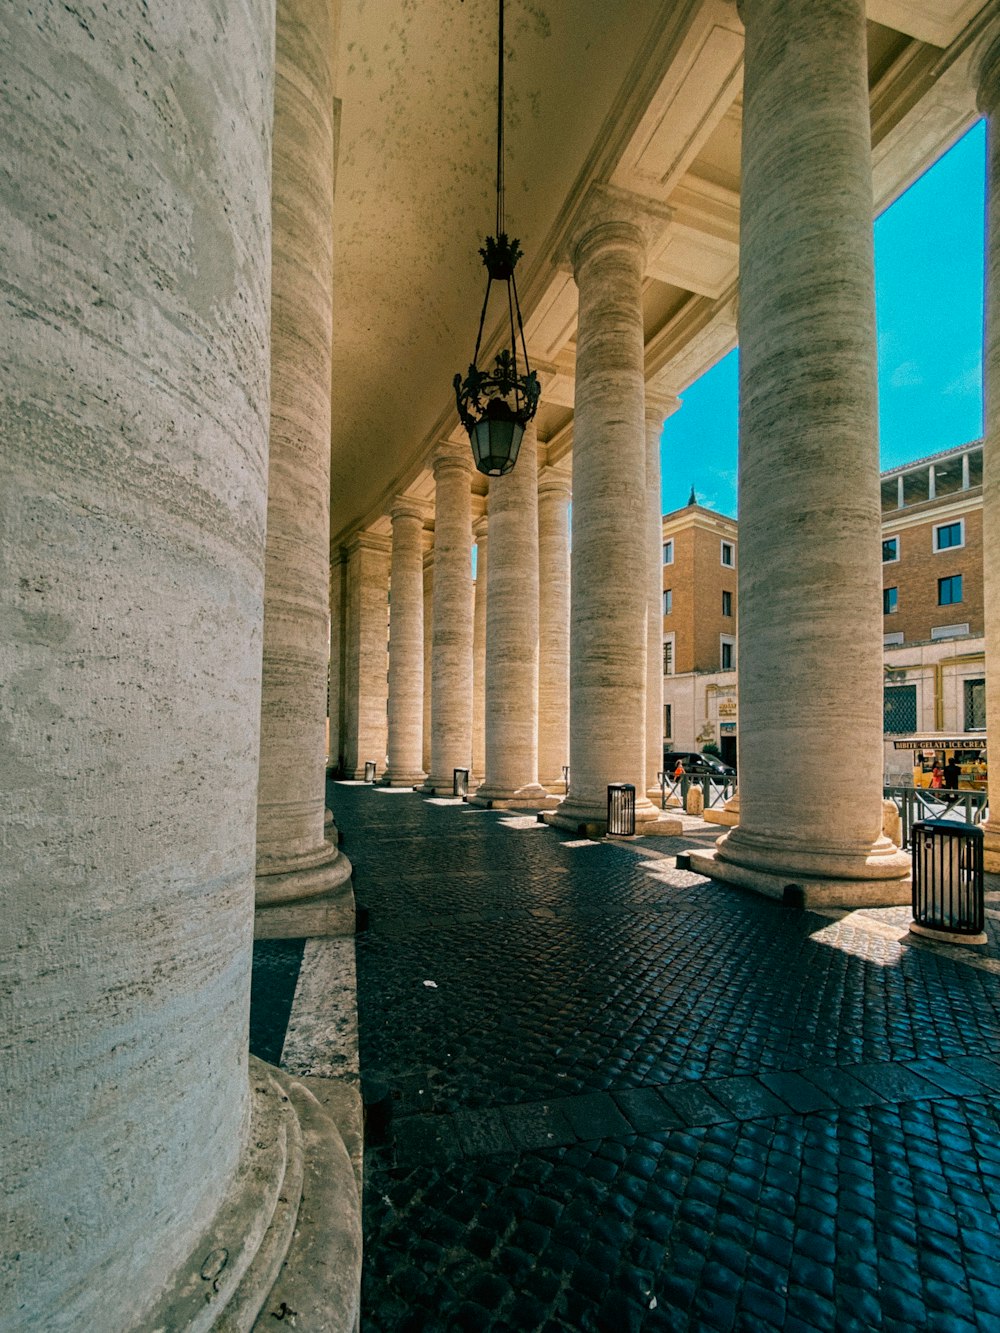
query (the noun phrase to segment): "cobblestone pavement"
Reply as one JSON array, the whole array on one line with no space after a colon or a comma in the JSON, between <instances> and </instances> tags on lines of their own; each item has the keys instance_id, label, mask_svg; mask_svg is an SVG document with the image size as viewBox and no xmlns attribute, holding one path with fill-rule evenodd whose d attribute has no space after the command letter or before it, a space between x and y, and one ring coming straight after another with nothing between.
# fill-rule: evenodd
<instances>
[{"instance_id":1,"label":"cobblestone pavement","mask_svg":"<svg viewBox=\"0 0 1000 1333\"><path fill-rule=\"evenodd\" d=\"M388 1087L393 1116L382 1143L370 1143L366 1159L364 1321L365 1330L866 1330L1000 1330L1000 960L993 918L987 951L904 944L906 909L822 914L791 909L675 869L669 853L696 840L625 845L570 839L524 816L336 783L330 798L371 924L357 942L362 1077Z\"/></svg>"}]
</instances>

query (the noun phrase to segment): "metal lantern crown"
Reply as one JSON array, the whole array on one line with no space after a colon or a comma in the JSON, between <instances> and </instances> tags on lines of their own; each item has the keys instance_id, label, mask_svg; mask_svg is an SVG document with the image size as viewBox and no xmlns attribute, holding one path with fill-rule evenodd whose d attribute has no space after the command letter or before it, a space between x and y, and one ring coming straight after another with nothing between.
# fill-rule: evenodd
<instances>
[{"instance_id":1,"label":"metal lantern crown","mask_svg":"<svg viewBox=\"0 0 1000 1333\"><path fill-rule=\"evenodd\" d=\"M501 476L513 470L526 424L535 416L541 389L535 373L530 371L514 273L521 251L518 239L510 239L504 229L503 134L503 24L504 0L499 0L499 38L496 235L487 237L479 252L489 275L473 359L464 380L459 372L453 378L459 417L469 435L477 470L489 476ZM478 360L493 282L506 284L509 325L509 343L497 354L493 369L479 369ZM519 366L518 338L520 342L523 372Z\"/></svg>"}]
</instances>

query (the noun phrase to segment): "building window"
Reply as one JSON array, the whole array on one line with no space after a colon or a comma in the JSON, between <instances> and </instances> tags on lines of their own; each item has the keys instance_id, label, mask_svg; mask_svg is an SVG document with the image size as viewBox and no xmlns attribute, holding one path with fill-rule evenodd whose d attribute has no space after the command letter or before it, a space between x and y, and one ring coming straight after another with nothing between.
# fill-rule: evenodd
<instances>
[{"instance_id":1,"label":"building window","mask_svg":"<svg viewBox=\"0 0 1000 1333\"><path fill-rule=\"evenodd\" d=\"M734 567L734 543L722 540L721 545L721 565L728 567Z\"/></svg>"},{"instance_id":2,"label":"building window","mask_svg":"<svg viewBox=\"0 0 1000 1333\"><path fill-rule=\"evenodd\" d=\"M883 699L884 707L884 734L898 734L911 733L917 731L917 708L916 685L905 685L885 686Z\"/></svg>"},{"instance_id":3,"label":"building window","mask_svg":"<svg viewBox=\"0 0 1000 1333\"><path fill-rule=\"evenodd\" d=\"M936 525L934 529L934 542L933 547L934 551L959 548L964 546L964 518L944 524Z\"/></svg>"},{"instance_id":4,"label":"building window","mask_svg":"<svg viewBox=\"0 0 1000 1333\"><path fill-rule=\"evenodd\" d=\"M938 579L938 606L950 605L962 602L962 575L958 574Z\"/></svg>"},{"instance_id":5,"label":"building window","mask_svg":"<svg viewBox=\"0 0 1000 1333\"><path fill-rule=\"evenodd\" d=\"M674 559L673 548L673 540L668 540L663 543L663 564L668 565L672 564Z\"/></svg>"},{"instance_id":6,"label":"building window","mask_svg":"<svg viewBox=\"0 0 1000 1333\"><path fill-rule=\"evenodd\" d=\"M672 614L672 589L664 589L663 594L663 613L665 616Z\"/></svg>"},{"instance_id":7,"label":"building window","mask_svg":"<svg viewBox=\"0 0 1000 1333\"><path fill-rule=\"evenodd\" d=\"M891 632L883 635L883 643L884 647L888 647L902 645L905 640L904 632Z\"/></svg>"},{"instance_id":8,"label":"building window","mask_svg":"<svg viewBox=\"0 0 1000 1333\"><path fill-rule=\"evenodd\" d=\"M898 587L888 587L883 589L883 614L887 615L897 612L898 608Z\"/></svg>"},{"instance_id":9,"label":"building window","mask_svg":"<svg viewBox=\"0 0 1000 1333\"><path fill-rule=\"evenodd\" d=\"M964 727L965 731L986 730L986 696L985 689L986 683L984 678L978 679L968 679L964 681L964 695L965 711Z\"/></svg>"},{"instance_id":10,"label":"building window","mask_svg":"<svg viewBox=\"0 0 1000 1333\"><path fill-rule=\"evenodd\" d=\"M664 704L664 730L663 735L665 740L672 740L672 704Z\"/></svg>"},{"instance_id":11,"label":"building window","mask_svg":"<svg viewBox=\"0 0 1000 1333\"><path fill-rule=\"evenodd\" d=\"M899 537L896 536L882 540L882 563L897 562L899 559Z\"/></svg>"},{"instance_id":12,"label":"building window","mask_svg":"<svg viewBox=\"0 0 1000 1333\"><path fill-rule=\"evenodd\" d=\"M663 640L663 675L668 676L674 674L674 663L673 659L674 649L674 636L672 634Z\"/></svg>"},{"instance_id":13,"label":"building window","mask_svg":"<svg viewBox=\"0 0 1000 1333\"><path fill-rule=\"evenodd\" d=\"M720 638L720 669L724 671L734 669L735 663L735 641L732 636L722 635Z\"/></svg>"},{"instance_id":14,"label":"building window","mask_svg":"<svg viewBox=\"0 0 1000 1333\"><path fill-rule=\"evenodd\" d=\"M723 617L732 617L732 595L731 591L722 590L722 613Z\"/></svg>"}]
</instances>

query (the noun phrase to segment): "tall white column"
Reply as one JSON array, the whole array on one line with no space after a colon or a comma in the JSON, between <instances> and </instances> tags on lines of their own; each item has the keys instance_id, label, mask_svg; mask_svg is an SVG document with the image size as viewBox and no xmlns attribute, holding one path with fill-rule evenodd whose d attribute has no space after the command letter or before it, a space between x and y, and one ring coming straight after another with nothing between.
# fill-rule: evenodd
<instances>
[{"instance_id":1,"label":"tall white column","mask_svg":"<svg viewBox=\"0 0 1000 1333\"><path fill-rule=\"evenodd\" d=\"M1000 874L1000 23L995 23L985 38L977 59L979 109L987 116L987 215L984 356L983 537L984 610L986 649L986 722L991 748L989 754L989 820L984 824L986 869Z\"/></svg>"},{"instance_id":2,"label":"tall white column","mask_svg":"<svg viewBox=\"0 0 1000 1333\"><path fill-rule=\"evenodd\" d=\"M151 1310L215 1221L255 1132L247 1067L266 515L274 4L251 0L239 7L191 3L178 23L142 6L89 8L85 19L58 5L31 19L23 7L7 6L0 22L0 140L12 188L0 189L0 271L15 298L0 311L0 469L0 598L5 608L0 685L2 879L0 1145L4 1261L0 1266L0 1324L9 1329L130 1329L155 1326Z\"/></svg>"},{"instance_id":3,"label":"tall white column","mask_svg":"<svg viewBox=\"0 0 1000 1333\"><path fill-rule=\"evenodd\" d=\"M344 670L347 556L343 548L337 548L331 555L330 588L330 650L328 696L329 736L329 763L335 769L339 768L343 752L344 730Z\"/></svg>"},{"instance_id":4,"label":"tall white column","mask_svg":"<svg viewBox=\"0 0 1000 1333\"><path fill-rule=\"evenodd\" d=\"M345 776L356 779L364 777L367 762L375 762L377 776L382 776L386 767L388 680L388 589L391 539L376 533L363 532L356 535L348 545L348 556L345 673Z\"/></svg>"},{"instance_id":5,"label":"tall white column","mask_svg":"<svg viewBox=\"0 0 1000 1333\"><path fill-rule=\"evenodd\" d=\"M525 427L516 466L505 476L490 479L490 533L491 555L488 570L485 682L485 779L475 798L478 804L537 807L551 802L548 793L538 784L537 741L538 640L538 581L537 432L533 421Z\"/></svg>"},{"instance_id":6,"label":"tall white column","mask_svg":"<svg viewBox=\"0 0 1000 1333\"><path fill-rule=\"evenodd\" d=\"M432 672L431 767L425 789L451 795L455 768L471 769L472 729L472 669L473 647L471 555L472 540L470 483L473 466L469 446L445 441L438 445L433 462L435 485L435 542L432 627Z\"/></svg>"},{"instance_id":7,"label":"tall white column","mask_svg":"<svg viewBox=\"0 0 1000 1333\"><path fill-rule=\"evenodd\" d=\"M422 768L423 677L424 628L423 623L423 530L425 507L422 502L401 496L392 507L392 545L390 587L390 619L388 697L388 768L385 776L389 785L411 787L423 783L427 775Z\"/></svg>"},{"instance_id":8,"label":"tall white column","mask_svg":"<svg viewBox=\"0 0 1000 1333\"><path fill-rule=\"evenodd\" d=\"M647 792L651 799L659 799L660 791L657 775L663 766L663 548L661 468L661 441L664 421L680 407L680 399L673 395L656 393L647 387L645 397L647 509L649 525L648 539L647 706L645 773Z\"/></svg>"},{"instance_id":9,"label":"tall white column","mask_svg":"<svg viewBox=\"0 0 1000 1333\"><path fill-rule=\"evenodd\" d=\"M629 783L635 786L637 827L656 819L657 811L645 795L648 519L644 409L644 349L642 297L647 217L631 196L604 186L593 191L571 240L571 255L579 294L574 425L571 596L570 788L561 808L549 818L563 826L603 831L607 822L607 789L610 784Z\"/></svg>"},{"instance_id":10,"label":"tall white column","mask_svg":"<svg viewBox=\"0 0 1000 1333\"><path fill-rule=\"evenodd\" d=\"M472 745L472 773L477 785L482 783L485 772L485 681L486 659L486 619L488 564L488 518L485 514L473 523L473 534L477 550L476 573L474 597L473 662L473 722Z\"/></svg>"},{"instance_id":11,"label":"tall white column","mask_svg":"<svg viewBox=\"0 0 1000 1333\"><path fill-rule=\"evenodd\" d=\"M329 527L332 324L332 246L334 178L333 78L334 32L332 0L281 0L277 7L272 198L273 233L271 279L271 384L260 762L257 817L257 904L264 908L348 888L351 867L324 826L329 629ZM344 903L343 925L353 929L353 901Z\"/></svg>"},{"instance_id":12,"label":"tall white column","mask_svg":"<svg viewBox=\"0 0 1000 1333\"><path fill-rule=\"evenodd\" d=\"M431 754L432 682L432 629L433 607L433 571L434 555L432 534L424 533L423 580L423 603L424 649L422 754L421 767L426 772L430 771Z\"/></svg>"},{"instance_id":13,"label":"tall white column","mask_svg":"<svg viewBox=\"0 0 1000 1333\"><path fill-rule=\"evenodd\" d=\"M564 792L563 768L569 761L570 569L569 510L572 489L569 472L545 467L538 474L539 583L538 770L540 782L553 793Z\"/></svg>"},{"instance_id":14,"label":"tall white column","mask_svg":"<svg viewBox=\"0 0 1000 1333\"><path fill-rule=\"evenodd\" d=\"M781 896L790 883L811 902L909 902L909 860L882 833L882 685L880 531L871 168L864 0L831 0L819 7L797 0L744 0L742 11L746 28L741 215L740 565L739 569L740 825L720 841L715 876Z\"/></svg>"}]
</instances>

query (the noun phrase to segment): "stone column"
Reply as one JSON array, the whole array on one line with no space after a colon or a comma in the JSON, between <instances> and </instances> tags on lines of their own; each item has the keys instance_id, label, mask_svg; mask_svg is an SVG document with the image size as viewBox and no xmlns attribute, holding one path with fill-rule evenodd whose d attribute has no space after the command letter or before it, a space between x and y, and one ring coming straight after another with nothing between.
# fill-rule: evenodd
<instances>
[{"instance_id":1,"label":"stone column","mask_svg":"<svg viewBox=\"0 0 1000 1333\"><path fill-rule=\"evenodd\" d=\"M426 508L422 502L401 496L392 507L392 535L388 696L388 767L385 780L392 786L412 787L423 783L427 774L422 768L423 680L424 661L423 588L423 527Z\"/></svg>"},{"instance_id":2,"label":"stone column","mask_svg":"<svg viewBox=\"0 0 1000 1333\"><path fill-rule=\"evenodd\" d=\"M740 341L741 349L739 625L740 825L721 841L712 874L780 897L790 884L808 901L848 904L909 902L909 860L882 833L882 688L880 518L871 170L864 1L834 0L818 7L796 0L745 0L746 49L742 163Z\"/></svg>"},{"instance_id":3,"label":"stone column","mask_svg":"<svg viewBox=\"0 0 1000 1333\"><path fill-rule=\"evenodd\" d=\"M1000 23L993 22L976 57L979 109L987 116L987 188L986 305L984 349L983 552L987 735L992 743L989 758L989 819L984 825L986 870L1000 874L1000 117Z\"/></svg>"},{"instance_id":4,"label":"stone column","mask_svg":"<svg viewBox=\"0 0 1000 1333\"><path fill-rule=\"evenodd\" d=\"M473 524L473 533L477 548L477 555L474 603L473 656L473 720L472 753L473 776L477 785L483 781L485 770L485 679L486 657L486 619L488 564L488 519L485 514Z\"/></svg>"},{"instance_id":5,"label":"stone column","mask_svg":"<svg viewBox=\"0 0 1000 1333\"><path fill-rule=\"evenodd\" d=\"M470 484L473 467L469 446L445 441L438 445L433 462L435 485L435 542L432 627L432 675L431 766L425 790L451 796L453 789L454 768L471 769L472 727L472 669L473 647L471 558L472 537Z\"/></svg>"},{"instance_id":6,"label":"stone column","mask_svg":"<svg viewBox=\"0 0 1000 1333\"><path fill-rule=\"evenodd\" d=\"M477 804L505 807L537 807L555 803L538 782L537 743L538 671L538 583L537 436L533 420L525 429L516 466L510 473L490 481L490 529L491 556L488 571L485 683L485 781L475 797Z\"/></svg>"},{"instance_id":7,"label":"stone column","mask_svg":"<svg viewBox=\"0 0 1000 1333\"><path fill-rule=\"evenodd\" d=\"M331 0L281 0L277 8L272 205L271 391L260 762L257 819L257 904L262 909L336 892L343 897L341 928L353 931L354 912L349 883L351 868L324 822L329 631L329 488L332 331L333 81L334 36Z\"/></svg>"},{"instance_id":8,"label":"stone column","mask_svg":"<svg viewBox=\"0 0 1000 1333\"><path fill-rule=\"evenodd\" d=\"M239 6L191 3L178 23L136 7L90 8L85 17L53 5L36 17L9 5L0 19L0 139L12 188L0 190L0 265L9 296L0 315L0 471L0 599L4 607L0 676L4 917L0 941L0 1024L5 1054L0 1082L1 1322L8 1329L132 1329L158 1326L156 1308L204 1242L246 1164L269 1192L267 1127L257 1123L247 1073L266 509L274 4L253 0ZM237 1243L253 1210L229 1214L226 1245Z\"/></svg>"},{"instance_id":9,"label":"stone column","mask_svg":"<svg viewBox=\"0 0 1000 1333\"><path fill-rule=\"evenodd\" d=\"M569 522L571 483L569 473L547 468L540 471L538 483L539 565L539 673L538 696L538 760L539 780L553 793L564 793L563 768L569 761L570 565Z\"/></svg>"},{"instance_id":10,"label":"stone column","mask_svg":"<svg viewBox=\"0 0 1000 1333\"><path fill-rule=\"evenodd\" d=\"M391 543L389 538L378 533L360 532L348 544L348 558L345 675L345 742L344 769L346 778L364 779L366 762L375 762L377 777L385 772L387 747L388 661L388 591Z\"/></svg>"},{"instance_id":11,"label":"stone column","mask_svg":"<svg viewBox=\"0 0 1000 1333\"><path fill-rule=\"evenodd\" d=\"M607 186L593 190L573 231L570 249L579 295L574 424L571 589L570 786L562 807L549 818L563 826L599 833L606 828L607 787L614 782L635 785L637 829L656 820L658 812L645 794L646 677L648 582L642 287L649 215L632 196Z\"/></svg>"},{"instance_id":12,"label":"stone column","mask_svg":"<svg viewBox=\"0 0 1000 1333\"><path fill-rule=\"evenodd\" d=\"M659 801L661 791L657 776L663 765L663 542L661 471L661 441L664 421L680 407L680 399L673 395L656 393L647 387L645 397L647 514L649 523L648 547L647 678L647 711L645 773L647 793L651 800Z\"/></svg>"},{"instance_id":13,"label":"stone column","mask_svg":"<svg viewBox=\"0 0 1000 1333\"><path fill-rule=\"evenodd\" d=\"M423 689L422 769L426 772L430 771L432 702L431 694L432 674L432 626L433 604L433 576L434 556L432 535L424 532L423 578L423 658L424 664Z\"/></svg>"},{"instance_id":14,"label":"stone column","mask_svg":"<svg viewBox=\"0 0 1000 1333\"><path fill-rule=\"evenodd\" d=\"M339 546L331 557L330 586L330 644L328 702L329 730L329 763L332 768L339 771L343 752L344 732L344 670L346 587L346 553Z\"/></svg>"}]
</instances>

